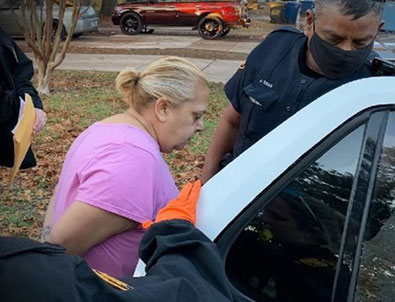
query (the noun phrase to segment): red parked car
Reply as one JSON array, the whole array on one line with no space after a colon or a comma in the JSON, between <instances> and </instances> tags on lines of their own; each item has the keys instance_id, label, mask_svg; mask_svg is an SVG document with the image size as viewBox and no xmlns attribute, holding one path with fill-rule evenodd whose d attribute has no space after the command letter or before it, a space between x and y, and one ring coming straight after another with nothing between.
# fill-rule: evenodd
<instances>
[{"instance_id":1,"label":"red parked car","mask_svg":"<svg viewBox=\"0 0 395 302\"><path fill-rule=\"evenodd\" d=\"M250 24L250 20L247 15L246 5L234 0L207 1L179 0L168 1L164 0L133 0L126 3L117 5L112 16L112 21L114 25L119 25L124 34L133 35L142 32L152 32L153 30L146 29L148 25L155 25L190 26L198 31L201 36L206 39L214 39L218 37L227 35L232 27L239 25L246 27Z\"/></svg>"}]
</instances>

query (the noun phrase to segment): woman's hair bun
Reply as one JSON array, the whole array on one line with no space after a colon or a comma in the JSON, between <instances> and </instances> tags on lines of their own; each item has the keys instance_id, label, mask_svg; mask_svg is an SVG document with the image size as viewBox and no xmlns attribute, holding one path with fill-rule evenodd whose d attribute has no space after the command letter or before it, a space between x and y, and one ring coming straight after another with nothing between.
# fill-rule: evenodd
<instances>
[{"instance_id":1,"label":"woman's hair bun","mask_svg":"<svg viewBox=\"0 0 395 302\"><path fill-rule=\"evenodd\" d=\"M117 90L125 96L127 96L131 94L135 88L138 83L139 77L139 73L135 70L133 68L127 67L119 73L116 79L116 86Z\"/></svg>"}]
</instances>

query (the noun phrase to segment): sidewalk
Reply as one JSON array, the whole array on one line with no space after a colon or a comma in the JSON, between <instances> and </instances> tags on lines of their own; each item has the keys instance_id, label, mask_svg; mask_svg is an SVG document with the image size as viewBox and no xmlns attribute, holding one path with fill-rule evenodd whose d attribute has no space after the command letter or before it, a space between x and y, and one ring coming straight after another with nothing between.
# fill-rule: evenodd
<instances>
[{"instance_id":1,"label":"sidewalk","mask_svg":"<svg viewBox=\"0 0 395 302\"><path fill-rule=\"evenodd\" d=\"M65 59L61 65L56 69L75 70L106 71L118 72L128 66L132 67L139 71L140 71L148 64L163 56L141 55L94 54L79 54L73 53L71 54L67 54ZM226 83L239 67L241 62L233 60L214 60L187 58L199 67L211 82L215 82ZM31 58L31 53L27 55Z\"/></svg>"},{"instance_id":2,"label":"sidewalk","mask_svg":"<svg viewBox=\"0 0 395 302\"><path fill-rule=\"evenodd\" d=\"M116 35L104 36L81 36L80 38L72 40L72 46L75 47L98 48L103 49L160 49L177 48L190 49L200 49L210 51L222 51L242 53L248 54L260 41L240 41L217 39L219 40L205 40L197 35L154 35L145 35L143 34L131 36L127 36L123 34L114 34Z\"/></svg>"},{"instance_id":3,"label":"sidewalk","mask_svg":"<svg viewBox=\"0 0 395 302\"><path fill-rule=\"evenodd\" d=\"M164 50L170 50L166 55L172 55L171 50L177 49L184 50L185 53L189 50L200 50L208 53L223 52L240 54L239 59L210 59L210 55L205 59L188 57L186 58L196 64L212 82L226 83L236 71L244 59L259 42L246 42L223 40L204 40L198 36L186 36L164 35L151 36L145 35L128 36L115 34L110 36L93 36L87 35L73 40L70 46L76 50L71 53L67 53L65 59L57 69L74 70L109 71L119 72L128 65L140 71L148 64L165 55L138 54L122 54L121 50L126 50L137 49L142 51L155 49ZM110 50L115 50L111 55L104 52ZM25 42L19 39L18 44L23 45ZM32 53L26 54L32 58Z\"/></svg>"}]
</instances>

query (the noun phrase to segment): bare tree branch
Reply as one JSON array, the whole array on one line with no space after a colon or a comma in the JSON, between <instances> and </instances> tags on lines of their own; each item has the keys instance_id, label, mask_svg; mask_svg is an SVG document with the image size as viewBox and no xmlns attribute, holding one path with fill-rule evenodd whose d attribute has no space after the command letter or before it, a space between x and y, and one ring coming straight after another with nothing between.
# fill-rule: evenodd
<instances>
[{"instance_id":1,"label":"bare tree branch","mask_svg":"<svg viewBox=\"0 0 395 302\"><path fill-rule=\"evenodd\" d=\"M81 0L73 0L73 10L71 26L69 32L61 50L59 56L52 66L52 70L53 70L58 66L61 64L65 57L65 55L71 41L75 28L79 15L81 4Z\"/></svg>"},{"instance_id":2,"label":"bare tree branch","mask_svg":"<svg viewBox=\"0 0 395 302\"><path fill-rule=\"evenodd\" d=\"M42 43L44 49L43 54L43 58L45 62L49 62L50 53L51 51L51 47L53 32L53 2L50 0L45 0L46 6L46 22L44 22L44 35L41 43Z\"/></svg>"},{"instance_id":3,"label":"bare tree branch","mask_svg":"<svg viewBox=\"0 0 395 302\"><path fill-rule=\"evenodd\" d=\"M31 14L33 17L33 21L31 25L33 29L33 34L34 40L39 49L40 53L43 54L43 45L39 42L41 42L42 32L42 21L43 23L42 11L43 7L42 6L42 2L38 5L34 0L30 0L31 2ZM40 16L38 16L38 9L40 9Z\"/></svg>"},{"instance_id":4,"label":"bare tree branch","mask_svg":"<svg viewBox=\"0 0 395 302\"><path fill-rule=\"evenodd\" d=\"M24 35L25 40L26 40L29 46L35 54L35 55L39 55L39 50L35 44L30 38L29 33L25 26L25 22L26 18L25 4L23 2L20 8L20 10L22 14L22 18L20 20L18 17L15 12L15 8L11 1L8 1L6 2L11 11L11 13L16 21L17 25L21 30Z\"/></svg>"},{"instance_id":5,"label":"bare tree branch","mask_svg":"<svg viewBox=\"0 0 395 302\"><path fill-rule=\"evenodd\" d=\"M20 16L17 16L11 5L12 12L18 25L22 31L26 41L33 52L38 71L38 92L48 94L49 92L49 83L52 75L55 68L61 64L64 59L74 33L78 19L88 11L89 7L81 12L81 0L20 0ZM70 25L67 29L67 38L62 42L64 35L64 20L67 9L67 17L71 19Z\"/></svg>"},{"instance_id":6,"label":"bare tree branch","mask_svg":"<svg viewBox=\"0 0 395 302\"><path fill-rule=\"evenodd\" d=\"M33 0L27 0L26 3L27 4L25 8L25 10L27 6L27 10L29 18L27 21L28 21L28 27L31 41L34 43L36 42L35 35L34 24L34 20L35 12L33 9L32 4Z\"/></svg>"},{"instance_id":7,"label":"bare tree branch","mask_svg":"<svg viewBox=\"0 0 395 302\"><path fill-rule=\"evenodd\" d=\"M49 59L50 64L52 65L52 63L56 58L60 44L61 38L61 34L63 30L63 22L65 10L66 9L65 0L60 0L59 5L58 20L57 24L58 23L52 47ZM71 31L70 29L68 35L68 37Z\"/></svg>"}]
</instances>

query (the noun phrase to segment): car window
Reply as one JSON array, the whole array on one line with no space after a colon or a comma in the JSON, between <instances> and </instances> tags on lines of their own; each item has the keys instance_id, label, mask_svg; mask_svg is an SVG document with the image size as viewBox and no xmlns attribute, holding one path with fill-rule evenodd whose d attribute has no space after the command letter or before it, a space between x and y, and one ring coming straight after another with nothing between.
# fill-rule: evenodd
<instances>
[{"instance_id":1,"label":"car window","mask_svg":"<svg viewBox=\"0 0 395 302\"><path fill-rule=\"evenodd\" d=\"M234 285L245 294L257 301L329 301L331 297L334 277L348 205L366 127L362 125L347 135L307 167L263 208L258 213L243 230L230 249L226 261L227 274ZM338 287L337 291L346 293L350 269L346 268L338 278L338 284L345 284L344 289Z\"/></svg>"},{"instance_id":2,"label":"car window","mask_svg":"<svg viewBox=\"0 0 395 302\"><path fill-rule=\"evenodd\" d=\"M393 301L395 294L395 114L393 111L389 117L380 158L377 175L370 207L365 231L361 261L357 283L356 296L356 301Z\"/></svg>"}]
</instances>

